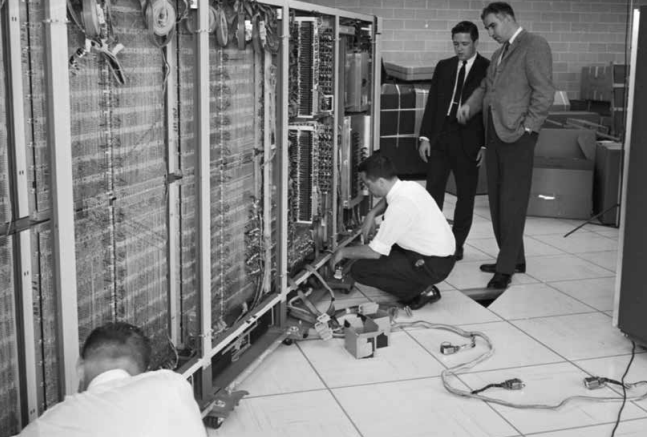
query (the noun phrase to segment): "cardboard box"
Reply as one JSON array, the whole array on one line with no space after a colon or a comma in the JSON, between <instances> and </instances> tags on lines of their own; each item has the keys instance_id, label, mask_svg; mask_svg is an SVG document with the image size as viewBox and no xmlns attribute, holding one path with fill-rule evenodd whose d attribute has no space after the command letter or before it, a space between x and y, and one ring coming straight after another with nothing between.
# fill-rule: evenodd
<instances>
[{"instance_id":1,"label":"cardboard box","mask_svg":"<svg viewBox=\"0 0 647 437\"><path fill-rule=\"evenodd\" d=\"M613 208L613 206L619 204L619 190L621 182L621 169L623 154L621 143L610 141L598 141L596 147L593 193L593 213L597 215L610 208L607 212L599 216L599 221L603 224L613 225L618 226L619 211L619 207Z\"/></svg>"},{"instance_id":2,"label":"cardboard box","mask_svg":"<svg viewBox=\"0 0 647 437\"><path fill-rule=\"evenodd\" d=\"M391 325L389 316L385 311L379 310L378 312L365 318L363 326L351 326L345 328L345 348L357 359L373 357L377 349L389 346Z\"/></svg>"},{"instance_id":3,"label":"cardboard box","mask_svg":"<svg viewBox=\"0 0 647 437\"><path fill-rule=\"evenodd\" d=\"M551 128L556 126L551 125L551 121L557 123L561 125L565 125L569 119L582 120L592 123L596 124L600 124L600 114L590 111L556 111L550 110L547 121L546 128Z\"/></svg>"},{"instance_id":4,"label":"cardboard box","mask_svg":"<svg viewBox=\"0 0 647 437\"><path fill-rule=\"evenodd\" d=\"M421 61L400 61L396 63L392 62L385 62L383 64L388 75L403 81L429 81L432 79L435 66L427 62Z\"/></svg>"},{"instance_id":5,"label":"cardboard box","mask_svg":"<svg viewBox=\"0 0 647 437\"><path fill-rule=\"evenodd\" d=\"M595 133L591 131L582 129L553 129L547 128L540 131L536 148L531 191L527 215L532 216L579 219L587 219L591 216L592 208L594 157L595 149Z\"/></svg>"}]
</instances>

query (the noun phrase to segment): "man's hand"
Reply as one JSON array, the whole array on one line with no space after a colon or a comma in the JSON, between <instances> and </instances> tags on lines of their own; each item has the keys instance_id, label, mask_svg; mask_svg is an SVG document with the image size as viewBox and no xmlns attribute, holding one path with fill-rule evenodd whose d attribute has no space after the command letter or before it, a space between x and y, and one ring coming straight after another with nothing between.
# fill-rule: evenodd
<instances>
[{"instance_id":1,"label":"man's hand","mask_svg":"<svg viewBox=\"0 0 647 437\"><path fill-rule=\"evenodd\" d=\"M426 163L428 162L428 158L430 154L430 144L428 140L421 140L420 142L419 149L419 153L422 160Z\"/></svg>"},{"instance_id":2,"label":"man's hand","mask_svg":"<svg viewBox=\"0 0 647 437\"><path fill-rule=\"evenodd\" d=\"M476 159L477 167L480 167L484 161L486 150L484 147L481 147L477 155Z\"/></svg>"},{"instance_id":3,"label":"man's hand","mask_svg":"<svg viewBox=\"0 0 647 437\"><path fill-rule=\"evenodd\" d=\"M470 109L469 105L465 104L458 109L457 114L457 119L459 123L464 124L469 120L470 114Z\"/></svg>"},{"instance_id":4,"label":"man's hand","mask_svg":"<svg viewBox=\"0 0 647 437\"><path fill-rule=\"evenodd\" d=\"M344 250L345 248L341 247L343 248L338 248L332 255L329 261L329 265L331 269L331 270L335 271L335 266L344 259Z\"/></svg>"}]
</instances>

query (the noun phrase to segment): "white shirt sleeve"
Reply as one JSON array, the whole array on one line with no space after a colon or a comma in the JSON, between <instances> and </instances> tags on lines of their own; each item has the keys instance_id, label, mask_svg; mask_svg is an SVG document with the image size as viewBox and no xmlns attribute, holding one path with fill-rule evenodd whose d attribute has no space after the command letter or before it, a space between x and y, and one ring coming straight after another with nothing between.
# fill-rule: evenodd
<instances>
[{"instance_id":1,"label":"white shirt sleeve","mask_svg":"<svg viewBox=\"0 0 647 437\"><path fill-rule=\"evenodd\" d=\"M410 200L401 199L396 202L388 205L384 214L384 218L375 238L369 244L370 248L381 255L388 256L393 245L397 243L400 238L411 226L413 219L413 214L410 213L415 210Z\"/></svg>"},{"instance_id":2,"label":"white shirt sleeve","mask_svg":"<svg viewBox=\"0 0 647 437\"><path fill-rule=\"evenodd\" d=\"M207 437L206 429L202 421L201 413L194 397L192 388L188 381L178 375L180 379L176 379L177 391L177 396L174 400L175 405L171 407L172 411L172 415L169 421L169 428L168 436L198 437Z\"/></svg>"}]
</instances>

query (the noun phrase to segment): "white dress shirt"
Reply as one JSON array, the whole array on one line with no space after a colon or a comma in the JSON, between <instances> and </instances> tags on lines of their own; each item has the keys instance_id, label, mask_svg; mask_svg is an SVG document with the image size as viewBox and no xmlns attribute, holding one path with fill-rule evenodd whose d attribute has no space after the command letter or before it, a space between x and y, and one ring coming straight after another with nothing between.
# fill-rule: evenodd
<instances>
[{"instance_id":1,"label":"white dress shirt","mask_svg":"<svg viewBox=\"0 0 647 437\"><path fill-rule=\"evenodd\" d=\"M181 375L168 370L149 371L133 377L123 370L118 369L105 372L94 378L86 391L66 397L64 401L47 410L43 415L23 430L19 437L207 437L206 431L202 422L200 410L194 398L191 386Z\"/></svg>"},{"instance_id":2,"label":"white dress shirt","mask_svg":"<svg viewBox=\"0 0 647 437\"><path fill-rule=\"evenodd\" d=\"M514 41L521 32L523 30L522 27L519 27L507 42L508 44L508 51L510 47L514 42ZM498 66L501 62L504 54L503 51L502 51L498 61Z\"/></svg>"},{"instance_id":3,"label":"white dress shirt","mask_svg":"<svg viewBox=\"0 0 647 437\"><path fill-rule=\"evenodd\" d=\"M425 256L435 256L444 257L455 254L455 238L446 219L429 193L418 182L397 180L386 196L387 206L382 223L374 239L369 244L369 248L382 255L388 256L393 245L397 244L404 249L410 250Z\"/></svg>"},{"instance_id":4,"label":"white dress shirt","mask_svg":"<svg viewBox=\"0 0 647 437\"><path fill-rule=\"evenodd\" d=\"M455 94L457 90L458 86L458 77L462 63L463 61L458 60L458 67L452 94L452 99L445 115L450 116L451 109ZM473 65L477 55L476 51L473 56L467 60L466 59L464 82L467 80L470 71ZM459 97L459 108L462 103L462 99Z\"/></svg>"}]
</instances>

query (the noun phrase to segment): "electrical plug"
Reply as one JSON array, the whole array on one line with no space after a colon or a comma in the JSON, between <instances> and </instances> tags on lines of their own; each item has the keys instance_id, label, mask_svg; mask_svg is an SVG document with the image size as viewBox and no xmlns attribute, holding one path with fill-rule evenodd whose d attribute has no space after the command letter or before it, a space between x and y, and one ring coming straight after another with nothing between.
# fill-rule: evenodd
<instances>
[{"instance_id":1,"label":"electrical plug","mask_svg":"<svg viewBox=\"0 0 647 437\"><path fill-rule=\"evenodd\" d=\"M517 378L515 378L504 381L501 386L506 389L509 390L519 390L524 389L525 385L521 380Z\"/></svg>"},{"instance_id":2,"label":"electrical plug","mask_svg":"<svg viewBox=\"0 0 647 437\"><path fill-rule=\"evenodd\" d=\"M606 382L604 378L598 377L592 376L594 377L588 377L584 378L583 383L584 381L584 385L587 389L592 390L602 388L606 386Z\"/></svg>"}]
</instances>

